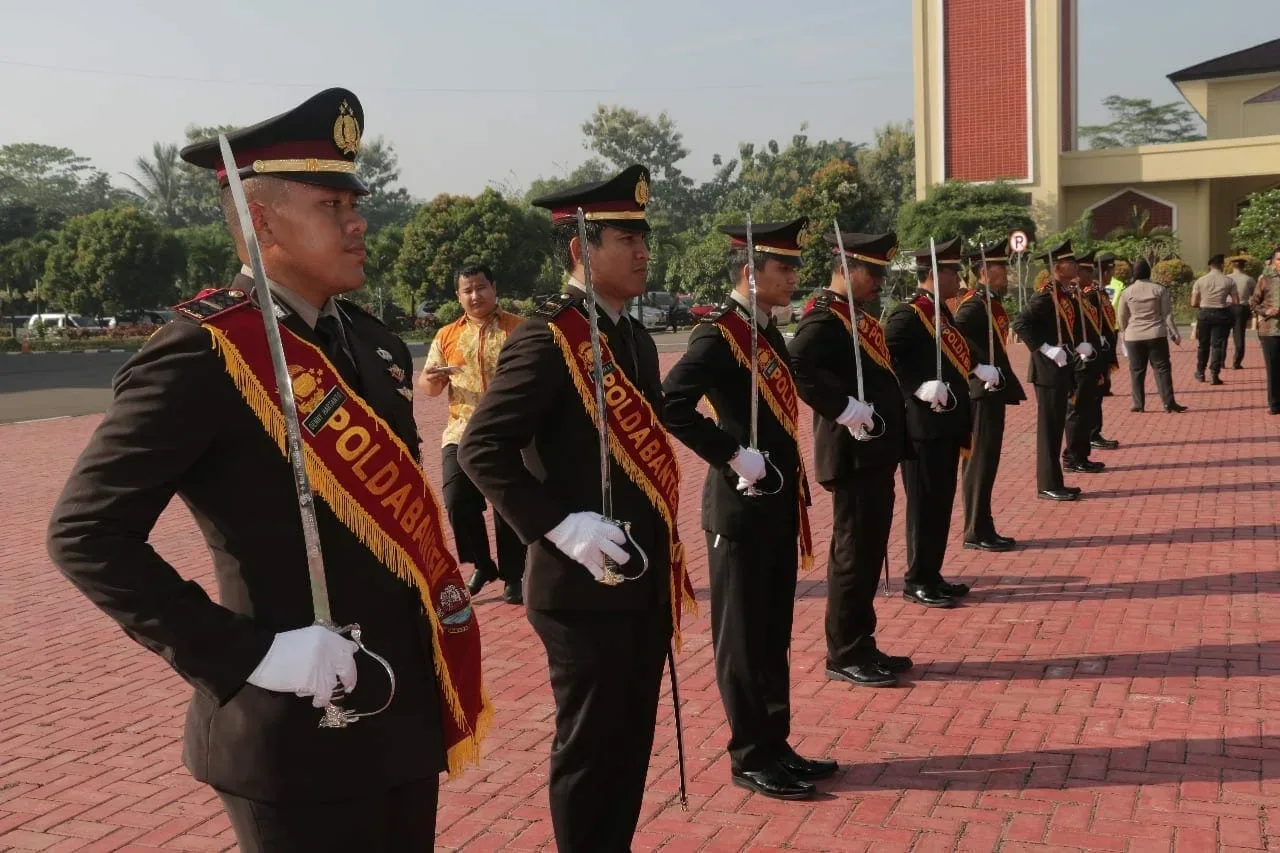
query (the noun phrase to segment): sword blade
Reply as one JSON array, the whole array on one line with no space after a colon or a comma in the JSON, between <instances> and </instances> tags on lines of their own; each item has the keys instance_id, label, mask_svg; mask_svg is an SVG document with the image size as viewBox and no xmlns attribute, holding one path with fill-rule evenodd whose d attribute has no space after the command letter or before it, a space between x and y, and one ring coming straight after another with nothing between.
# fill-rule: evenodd
<instances>
[{"instance_id":1,"label":"sword blade","mask_svg":"<svg viewBox=\"0 0 1280 853\"><path fill-rule=\"evenodd\" d=\"M596 424L598 433L602 512L605 518L612 518L611 477L604 389L602 349L597 312L597 301L590 270L590 252L583 209L579 207L576 212L584 281L587 297L591 347L593 360L592 371L596 403Z\"/></svg>"},{"instance_id":2,"label":"sword blade","mask_svg":"<svg viewBox=\"0 0 1280 853\"><path fill-rule=\"evenodd\" d=\"M749 297L749 323L751 335L750 358L751 362L750 377L750 402L749 447L753 450L758 450L758 386L759 380L757 328L757 287L754 258L755 258L751 215L748 211L746 222L746 236L748 260Z\"/></svg>"},{"instance_id":3,"label":"sword blade","mask_svg":"<svg viewBox=\"0 0 1280 853\"><path fill-rule=\"evenodd\" d=\"M324 563L314 505L314 497L306 467L295 399L286 361L281 337L255 231L232 149L225 135L219 133L218 140L254 278L254 292L263 317L277 390L284 419L288 456L294 479L299 506L314 615L317 624L333 628Z\"/></svg>"},{"instance_id":4,"label":"sword blade","mask_svg":"<svg viewBox=\"0 0 1280 853\"><path fill-rule=\"evenodd\" d=\"M857 307L853 298L853 290L840 227L838 219L833 220L839 253L850 306L851 320L851 332L854 344L856 377L858 397L860 402L865 402L865 395L860 338L858 327Z\"/></svg>"},{"instance_id":5,"label":"sword blade","mask_svg":"<svg viewBox=\"0 0 1280 853\"><path fill-rule=\"evenodd\" d=\"M936 352L936 375L938 383L943 381L942 365L941 318L941 303L939 270L936 252L936 240L931 236L930 241L932 275L934 286L934 300Z\"/></svg>"}]
</instances>

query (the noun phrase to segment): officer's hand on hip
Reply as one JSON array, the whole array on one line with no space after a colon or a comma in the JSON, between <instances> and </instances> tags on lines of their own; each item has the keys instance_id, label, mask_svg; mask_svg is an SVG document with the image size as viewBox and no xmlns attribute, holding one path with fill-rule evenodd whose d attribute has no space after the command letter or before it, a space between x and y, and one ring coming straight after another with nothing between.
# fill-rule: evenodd
<instances>
[{"instance_id":1,"label":"officer's hand on hip","mask_svg":"<svg viewBox=\"0 0 1280 853\"><path fill-rule=\"evenodd\" d=\"M749 448L741 447L728 462L729 467L740 477L739 490L742 490L760 480L766 474L766 465L764 457L759 451Z\"/></svg>"},{"instance_id":2,"label":"officer's hand on hip","mask_svg":"<svg viewBox=\"0 0 1280 853\"><path fill-rule=\"evenodd\" d=\"M625 549L626 537L622 529L617 525L609 522L599 513L584 511L570 514L544 536L567 556L586 568L597 582L603 578L605 557L611 558L618 565L624 564L631 558Z\"/></svg>"},{"instance_id":3,"label":"officer's hand on hip","mask_svg":"<svg viewBox=\"0 0 1280 853\"><path fill-rule=\"evenodd\" d=\"M301 697L310 697L315 708L323 708L330 700L339 680L347 693L354 691L357 680L357 670L354 655L358 647L354 642L325 627L313 625L308 627L277 633L267 653L247 680L251 684L265 690L284 693L292 692Z\"/></svg>"}]
</instances>

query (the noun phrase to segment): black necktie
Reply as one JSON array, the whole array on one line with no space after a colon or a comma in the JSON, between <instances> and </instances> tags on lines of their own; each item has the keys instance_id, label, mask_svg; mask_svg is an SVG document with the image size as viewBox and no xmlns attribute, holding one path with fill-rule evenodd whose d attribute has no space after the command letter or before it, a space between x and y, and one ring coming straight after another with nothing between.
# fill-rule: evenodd
<instances>
[{"instance_id":1,"label":"black necktie","mask_svg":"<svg viewBox=\"0 0 1280 853\"><path fill-rule=\"evenodd\" d=\"M638 365L634 335L631 322L627 316L623 315L619 317L616 327L618 340L617 355L619 363L632 381L637 381L638 375ZM629 371L625 370L626 365L633 369Z\"/></svg>"},{"instance_id":2,"label":"black necktie","mask_svg":"<svg viewBox=\"0 0 1280 853\"><path fill-rule=\"evenodd\" d=\"M342 346L343 336L340 320L334 316L325 314L318 317L315 328L315 332L327 357L347 383L354 388L359 388L358 374L352 361Z\"/></svg>"}]
</instances>

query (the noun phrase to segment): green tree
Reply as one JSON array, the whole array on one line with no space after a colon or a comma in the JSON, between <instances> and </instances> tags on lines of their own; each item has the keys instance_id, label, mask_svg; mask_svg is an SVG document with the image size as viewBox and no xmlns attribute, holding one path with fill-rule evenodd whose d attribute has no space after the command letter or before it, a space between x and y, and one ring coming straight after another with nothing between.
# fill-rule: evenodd
<instances>
[{"instance_id":1,"label":"green tree","mask_svg":"<svg viewBox=\"0 0 1280 853\"><path fill-rule=\"evenodd\" d=\"M403 245L394 267L398 295L411 312L423 298L446 297L455 291L453 277L458 267L470 260L483 260L493 267L505 295L517 297L531 292L549 248L549 223L546 218L507 200L491 188L476 197L441 195L421 206L404 232Z\"/></svg>"},{"instance_id":2,"label":"green tree","mask_svg":"<svg viewBox=\"0 0 1280 853\"><path fill-rule=\"evenodd\" d=\"M182 176L178 182L179 200L177 206L183 223L194 226L225 222L219 201L220 191L213 172L180 161L177 166ZM193 124L184 129L185 144L192 144L216 138L218 133L231 133L239 128L233 125L202 126Z\"/></svg>"},{"instance_id":3,"label":"green tree","mask_svg":"<svg viewBox=\"0 0 1280 853\"><path fill-rule=\"evenodd\" d=\"M1259 259L1268 258L1272 249L1280 243L1280 188L1254 193L1247 198L1245 207L1230 235L1235 246L1246 251L1253 257Z\"/></svg>"},{"instance_id":4,"label":"green tree","mask_svg":"<svg viewBox=\"0 0 1280 853\"><path fill-rule=\"evenodd\" d=\"M829 281L831 250L822 235L833 231L836 218L844 231L871 231L883 206L879 194L862 178L857 167L843 160L834 159L816 173L806 186L797 191L791 202L793 216L808 216L809 222L802 237L804 251L797 292L802 295L825 286Z\"/></svg>"},{"instance_id":5,"label":"green tree","mask_svg":"<svg viewBox=\"0 0 1280 853\"><path fill-rule=\"evenodd\" d=\"M1139 145L1184 142L1204 139L1198 118L1183 102L1154 105L1151 99L1133 98L1111 95L1103 99L1103 104L1110 113L1111 122L1100 125L1083 125L1079 127L1079 136L1093 149L1134 147Z\"/></svg>"},{"instance_id":6,"label":"green tree","mask_svg":"<svg viewBox=\"0 0 1280 853\"><path fill-rule=\"evenodd\" d=\"M613 171L610 166L598 158L592 157L571 171L559 177L539 178L533 181L528 189L523 195L526 205L539 197L549 195L582 184L601 181L610 176Z\"/></svg>"},{"instance_id":7,"label":"green tree","mask_svg":"<svg viewBox=\"0 0 1280 853\"><path fill-rule=\"evenodd\" d=\"M1154 266L1161 261L1175 257L1181 252L1180 240L1169 226L1150 227L1150 211L1134 205L1130 212L1127 223L1114 229L1099 241L1091 241L1090 248L1111 252L1120 257L1132 260L1144 258Z\"/></svg>"},{"instance_id":8,"label":"green tree","mask_svg":"<svg viewBox=\"0 0 1280 853\"><path fill-rule=\"evenodd\" d=\"M180 298L192 296L201 289L208 287L223 287L236 275L242 265L227 227L220 222L206 225L189 226L173 232L182 247L183 265L179 273L178 289Z\"/></svg>"},{"instance_id":9,"label":"green tree","mask_svg":"<svg viewBox=\"0 0 1280 853\"><path fill-rule=\"evenodd\" d=\"M1022 190L1005 182L975 184L961 181L951 181L931 187L926 198L904 205L898 218L897 231L900 244L905 248L927 247L930 237L941 240L959 236L967 241L1001 239L1015 230L1022 230L1034 239L1035 224L1030 215L1026 195Z\"/></svg>"},{"instance_id":10,"label":"green tree","mask_svg":"<svg viewBox=\"0 0 1280 853\"><path fill-rule=\"evenodd\" d=\"M93 167L89 159L78 155L71 149L32 143L16 143L0 147L0 205L23 205L42 210L56 211L66 216L81 215L110 206L119 194L112 189L108 175Z\"/></svg>"},{"instance_id":11,"label":"green tree","mask_svg":"<svg viewBox=\"0 0 1280 853\"><path fill-rule=\"evenodd\" d=\"M380 316L384 316L387 303L392 302L396 292L395 265L403 246L405 229L395 225L389 225L368 236L366 240L367 256L365 266L366 279L363 287L346 295Z\"/></svg>"},{"instance_id":12,"label":"green tree","mask_svg":"<svg viewBox=\"0 0 1280 853\"><path fill-rule=\"evenodd\" d=\"M380 136L369 142L363 143L357 157L357 170L360 177L370 189L371 194L360 202L360 212L368 222L371 235L388 226L404 226L412 219L415 203L406 188L397 185L400 178L398 156L392 144Z\"/></svg>"},{"instance_id":13,"label":"green tree","mask_svg":"<svg viewBox=\"0 0 1280 853\"><path fill-rule=\"evenodd\" d=\"M915 140L913 122L909 120L901 123L890 123L875 131L875 140L871 147L861 150L857 156L858 166L864 180L876 190L882 202L881 212L870 224L871 229L878 232L891 230L895 227L901 207L915 199L916 186Z\"/></svg>"},{"instance_id":14,"label":"green tree","mask_svg":"<svg viewBox=\"0 0 1280 853\"><path fill-rule=\"evenodd\" d=\"M752 143L740 143L737 160L739 171L736 181L728 184L721 205L744 210L774 201L789 201L812 180L815 175L834 160L854 165L862 146L842 139L810 142L805 122L786 148L782 148L776 140L771 140L759 149ZM723 169L727 164L717 154L712 164Z\"/></svg>"},{"instance_id":15,"label":"green tree","mask_svg":"<svg viewBox=\"0 0 1280 853\"><path fill-rule=\"evenodd\" d=\"M145 213L131 207L118 207L71 219L60 232L47 257L43 282L50 302L70 311L92 315L150 308L174 303L177 293L176 282L182 270L182 247L178 239Z\"/></svg>"},{"instance_id":16,"label":"green tree","mask_svg":"<svg viewBox=\"0 0 1280 853\"><path fill-rule=\"evenodd\" d=\"M5 312L9 313L30 311L32 307L31 298L43 273L49 250L57 236L54 232L46 231L30 237L23 237L0 244L0 296L4 296Z\"/></svg>"},{"instance_id":17,"label":"green tree","mask_svg":"<svg viewBox=\"0 0 1280 853\"><path fill-rule=\"evenodd\" d=\"M170 228L180 227L185 223L182 210L185 174L181 168L177 145L158 142L154 142L152 158L140 157L135 160L135 167L141 178L131 174L127 176L134 186L134 192L142 202L145 209Z\"/></svg>"},{"instance_id":18,"label":"green tree","mask_svg":"<svg viewBox=\"0 0 1280 853\"><path fill-rule=\"evenodd\" d=\"M690 154L673 120L663 111L655 120L631 108L612 105L598 105L594 115L580 126L586 138L585 144L616 171L638 163L650 168L652 184L652 200L648 206L653 216L662 218L674 230L683 230L697 213L693 208L694 181L683 173L678 164Z\"/></svg>"}]
</instances>

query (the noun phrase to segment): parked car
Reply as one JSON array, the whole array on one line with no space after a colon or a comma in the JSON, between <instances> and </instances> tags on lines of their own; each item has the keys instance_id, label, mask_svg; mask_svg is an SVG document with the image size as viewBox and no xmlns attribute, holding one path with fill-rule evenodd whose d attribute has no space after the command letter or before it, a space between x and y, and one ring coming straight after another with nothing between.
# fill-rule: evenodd
<instances>
[{"instance_id":1,"label":"parked car","mask_svg":"<svg viewBox=\"0 0 1280 853\"><path fill-rule=\"evenodd\" d=\"M44 313L33 315L29 318L27 326L30 331L41 325L47 330L61 330L74 329L97 330L105 328L97 319L83 315L64 313Z\"/></svg>"}]
</instances>

